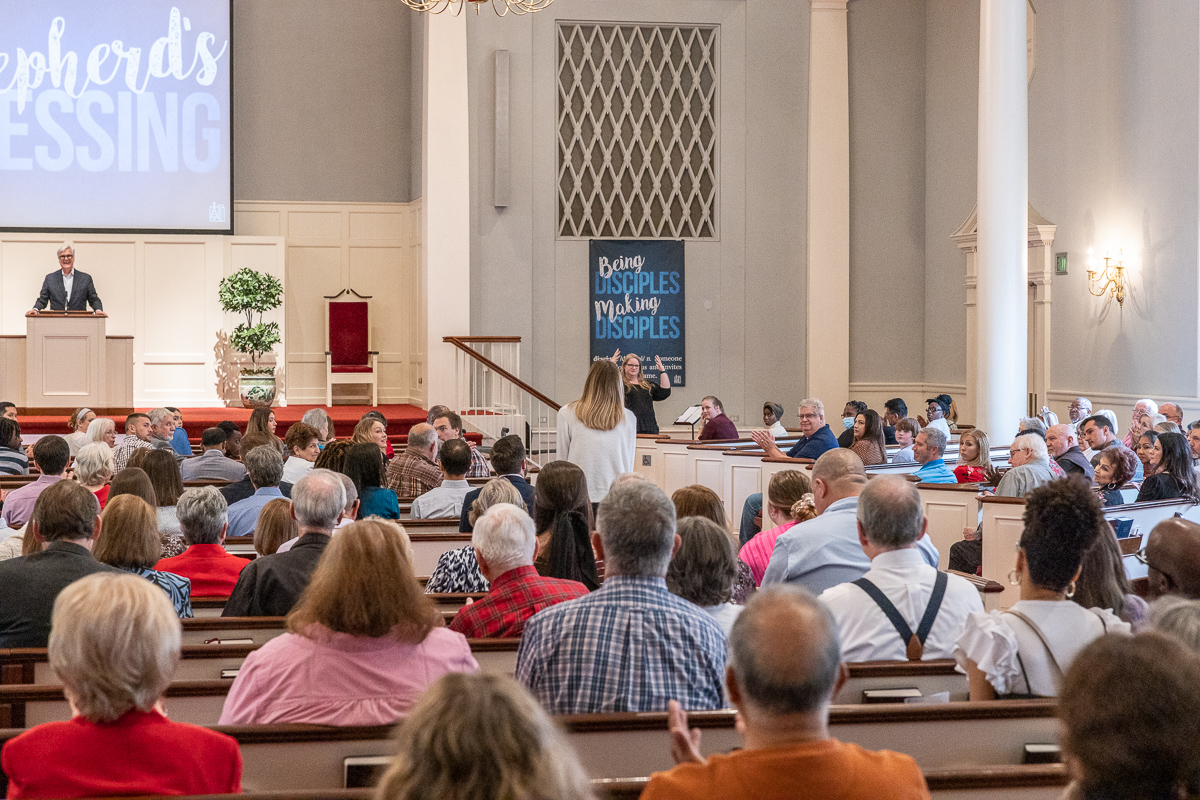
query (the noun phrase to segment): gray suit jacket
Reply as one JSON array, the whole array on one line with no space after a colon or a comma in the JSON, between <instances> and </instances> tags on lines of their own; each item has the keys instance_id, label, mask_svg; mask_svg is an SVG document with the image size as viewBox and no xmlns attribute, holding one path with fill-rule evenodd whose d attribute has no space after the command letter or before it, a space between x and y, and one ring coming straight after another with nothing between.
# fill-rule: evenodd
<instances>
[{"instance_id":1,"label":"gray suit jacket","mask_svg":"<svg viewBox=\"0 0 1200 800\"><path fill-rule=\"evenodd\" d=\"M91 276L76 269L73 273L74 279L70 298L66 297L65 285L61 269L51 273L44 278L40 294L32 308L42 310L48 305L53 310L86 311L89 303L93 311L102 311L102 304L94 286Z\"/></svg>"},{"instance_id":2,"label":"gray suit jacket","mask_svg":"<svg viewBox=\"0 0 1200 800\"><path fill-rule=\"evenodd\" d=\"M185 459L180 465L182 480L213 480L240 481L246 474L246 468L242 463L229 458L218 450L209 450L200 455Z\"/></svg>"}]
</instances>

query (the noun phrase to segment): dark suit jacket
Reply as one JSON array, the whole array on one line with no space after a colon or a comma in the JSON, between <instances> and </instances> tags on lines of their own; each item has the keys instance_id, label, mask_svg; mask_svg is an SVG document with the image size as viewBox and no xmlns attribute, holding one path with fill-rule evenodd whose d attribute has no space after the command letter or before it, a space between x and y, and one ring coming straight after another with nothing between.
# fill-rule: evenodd
<instances>
[{"instance_id":1,"label":"dark suit jacket","mask_svg":"<svg viewBox=\"0 0 1200 800\"><path fill-rule=\"evenodd\" d=\"M1094 468L1091 463L1083 454L1079 446L1073 446L1056 459L1057 464L1069 475L1074 474L1082 474L1090 483L1094 478Z\"/></svg>"},{"instance_id":2,"label":"dark suit jacket","mask_svg":"<svg viewBox=\"0 0 1200 800\"><path fill-rule=\"evenodd\" d=\"M223 495L229 505L252 496L256 491L247 473L242 479L219 488L219 492ZM292 487L292 483L281 482L278 487L285 498L289 498Z\"/></svg>"},{"instance_id":3,"label":"dark suit jacket","mask_svg":"<svg viewBox=\"0 0 1200 800\"><path fill-rule=\"evenodd\" d=\"M96 561L85 547L71 542L56 541L51 543L41 552L0 562L0 648L47 647L54 601L61 590L78 579L97 572L121 572L115 568Z\"/></svg>"},{"instance_id":4,"label":"dark suit jacket","mask_svg":"<svg viewBox=\"0 0 1200 800\"><path fill-rule=\"evenodd\" d=\"M283 616L288 614L308 585L319 560L330 539L328 534L311 533L301 536L289 551L266 556L256 559L243 569L222 613L223 617L262 616Z\"/></svg>"},{"instance_id":5,"label":"dark suit jacket","mask_svg":"<svg viewBox=\"0 0 1200 800\"><path fill-rule=\"evenodd\" d=\"M39 310L44 309L48 304L51 310L86 311L89 303L93 311L102 311L102 304L89 274L74 270L74 278L70 299L66 297L65 285L61 269L47 275L44 279L40 294L32 308Z\"/></svg>"},{"instance_id":6,"label":"dark suit jacket","mask_svg":"<svg viewBox=\"0 0 1200 800\"><path fill-rule=\"evenodd\" d=\"M525 478L514 475L504 475L503 477L515 486L521 495L527 510L532 517L533 503L535 489ZM469 519L469 512L474 501L482 491L482 487L469 491L464 498L460 520L460 532L469 533L474 531Z\"/></svg>"}]
</instances>

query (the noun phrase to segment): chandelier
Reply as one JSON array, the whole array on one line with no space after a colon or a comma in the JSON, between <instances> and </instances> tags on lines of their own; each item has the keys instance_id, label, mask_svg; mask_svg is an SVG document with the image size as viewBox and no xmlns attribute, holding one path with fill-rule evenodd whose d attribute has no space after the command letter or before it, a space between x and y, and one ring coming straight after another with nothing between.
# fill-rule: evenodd
<instances>
[{"instance_id":1,"label":"chandelier","mask_svg":"<svg viewBox=\"0 0 1200 800\"><path fill-rule=\"evenodd\" d=\"M490 4L497 15L503 17L510 12L520 15L531 13L544 9L551 4L554 0L400 0L407 6L417 11L439 14L445 11L449 10L452 16L458 16L466 5L473 6L478 16L481 6Z\"/></svg>"}]
</instances>

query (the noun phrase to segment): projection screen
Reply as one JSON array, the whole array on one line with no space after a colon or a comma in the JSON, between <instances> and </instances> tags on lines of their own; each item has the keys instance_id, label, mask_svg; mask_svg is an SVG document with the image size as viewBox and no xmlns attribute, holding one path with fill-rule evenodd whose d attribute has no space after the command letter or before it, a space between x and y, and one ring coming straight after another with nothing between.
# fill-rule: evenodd
<instances>
[{"instance_id":1,"label":"projection screen","mask_svg":"<svg viewBox=\"0 0 1200 800\"><path fill-rule=\"evenodd\" d=\"M36 231L232 233L231 73L230 0L1 0L0 5L0 230Z\"/></svg>"}]
</instances>

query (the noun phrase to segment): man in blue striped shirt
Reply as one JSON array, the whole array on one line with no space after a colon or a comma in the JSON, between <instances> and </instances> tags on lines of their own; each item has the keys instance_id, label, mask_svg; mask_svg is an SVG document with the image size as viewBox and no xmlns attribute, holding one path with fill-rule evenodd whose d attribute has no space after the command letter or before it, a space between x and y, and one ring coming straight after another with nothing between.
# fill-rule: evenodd
<instances>
[{"instance_id":1,"label":"man in blue striped shirt","mask_svg":"<svg viewBox=\"0 0 1200 800\"><path fill-rule=\"evenodd\" d=\"M671 698L690 711L722 708L722 686L725 668L725 637L719 625L702 609L669 593L664 578L670 560L679 543L674 505L661 489L643 480L615 484L599 507L593 545L605 564L607 577L601 587L590 595L545 609L526 622L518 652L516 676L551 714L654 711L665 711Z\"/></svg>"}]
</instances>

